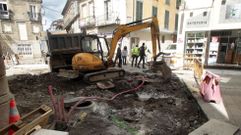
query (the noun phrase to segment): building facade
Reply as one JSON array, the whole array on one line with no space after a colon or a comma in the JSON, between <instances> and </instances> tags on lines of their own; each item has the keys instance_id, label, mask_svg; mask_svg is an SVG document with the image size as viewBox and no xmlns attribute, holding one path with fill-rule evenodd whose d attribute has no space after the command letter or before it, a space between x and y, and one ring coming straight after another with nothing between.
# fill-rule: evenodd
<instances>
[{"instance_id":1,"label":"building facade","mask_svg":"<svg viewBox=\"0 0 241 135\"><path fill-rule=\"evenodd\" d=\"M3 48L4 54L7 58L11 59L15 56L19 59L20 63L23 62L23 63L28 61L29 60L36 59L41 57L41 43L43 27L42 28L41 13L41 6L42 0L0 0L0 42Z\"/></svg>"},{"instance_id":2,"label":"building facade","mask_svg":"<svg viewBox=\"0 0 241 135\"><path fill-rule=\"evenodd\" d=\"M241 45L240 39L241 27L241 0L222 0L205 1L200 0L195 2L199 3L206 3L201 7L193 7L190 1L186 0L186 3L183 3L179 12L179 16L178 37L177 42L179 49L180 53L183 53L184 57L184 67L192 67L194 59L199 59L204 65L208 66L231 65L235 65L240 63L241 59L240 55Z\"/></svg>"},{"instance_id":3,"label":"building facade","mask_svg":"<svg viewBox=\"0 0 241 135\"><path fill-rule=\"evenodd\" d=\"M66 4L63 11L64 20L72 20L70 18L75 19L75 21L64 21L68 23L64 24L74 29L70 32L85 31L89 34L101 34L106 35L107 41L111 41L113 34L114 29L120 24L125 24L131 22L140 20L154 16L158 17L161 35L160 36L162 44L168 43L172 43L176 41L177 21L177 11L176 0L114 0L69 0ZM137 44L145 43L150 51L152 51L150 29L132 32L125 37L122 41L122 46L126 45L130 53L131 48ZM68 9L73 10L69 12L75 15L66 15ZM76 5L76 8L68 8L70 5ZM75 22L80 24L75 26ZM67 32L69 27L66 27ZM79 4L73 4L77 2ZM74 10L78 8L78 11ZM77 11L74 13L71 12Z\"/></svg>"}]
</instances>

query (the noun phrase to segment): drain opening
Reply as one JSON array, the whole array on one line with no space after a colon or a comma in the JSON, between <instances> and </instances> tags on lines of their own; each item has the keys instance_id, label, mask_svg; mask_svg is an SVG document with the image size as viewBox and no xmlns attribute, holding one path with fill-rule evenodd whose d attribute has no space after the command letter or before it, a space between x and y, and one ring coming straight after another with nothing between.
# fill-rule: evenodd
<instances>
[{"instance_id":1,"label":"drain opening","mask_svg":"<svg viewBox=\"0 0 241 135\"><path fill-rule=\"evenodd\" d=\"M85 102L78 104L77 108L78 106L79 108L91 106L93 103L92 101L85 101Z\"/></svg>"}]
</instances>

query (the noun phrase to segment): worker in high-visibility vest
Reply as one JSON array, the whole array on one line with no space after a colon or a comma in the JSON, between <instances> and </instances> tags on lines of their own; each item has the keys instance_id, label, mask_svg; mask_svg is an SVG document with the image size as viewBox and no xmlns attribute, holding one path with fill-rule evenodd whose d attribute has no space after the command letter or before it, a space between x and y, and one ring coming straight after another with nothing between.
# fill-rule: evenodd
<instances>
[{"instance_id":1,"label":"worker in high-visibility vest","mask_svg":"<svg viewBox=\"0 0 241 135\"><path fill-rule=\"evenodd\" d=\"M139 49L137 44L134 48L133 47L131 51L132 57L132 64L131 62L132 68L135 60L135 67L137 67L137 62L139 55Z\"/></svg>"}]
</instances>

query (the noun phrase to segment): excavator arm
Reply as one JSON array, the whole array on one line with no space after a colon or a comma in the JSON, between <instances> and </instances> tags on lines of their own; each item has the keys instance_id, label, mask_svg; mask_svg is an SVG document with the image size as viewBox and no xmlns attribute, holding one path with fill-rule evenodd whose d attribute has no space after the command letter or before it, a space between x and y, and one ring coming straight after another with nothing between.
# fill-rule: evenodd
<instances>
[{"instance_id":1,"label":"excavator arm","mask_svg":"<svg viewBox=\"0 0 241 135\"><path fill-rule=\"evenodd\" d=\"M159 50L161 49L160 46L159 32L159 28L158 21L156 17L152 17L152 18L143 19L143 20L130 23L123 25L118 26L114 32L113 37L111 43L109 55L108 59L108 63L109 65L112 61L117 44L120 39L128 34L128 33L144 29L149 28L151 29L152 46L153 58L157 57L156 56L156 52L157 46L158 43Z\"/></svg>"}]
</instances>

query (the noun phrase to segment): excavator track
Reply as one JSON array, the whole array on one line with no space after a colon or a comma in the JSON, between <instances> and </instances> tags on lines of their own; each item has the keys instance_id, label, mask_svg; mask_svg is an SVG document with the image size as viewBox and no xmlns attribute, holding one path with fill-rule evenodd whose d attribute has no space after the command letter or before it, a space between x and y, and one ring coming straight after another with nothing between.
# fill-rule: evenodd
<instances>
[{"instance_id":1,"label":"excavator track","mask_svg":"<svg viewBox=\"0 0 241 135\"><path fill-rule=\"evenodd\" d=\"M114 68L110 69L99 71L86 74L84 76L83 80L88 83L93 83L106 80L118 78L126 76L125 75L125 71L122 69L121 69Z\"/></svg>"}]
</instances>

